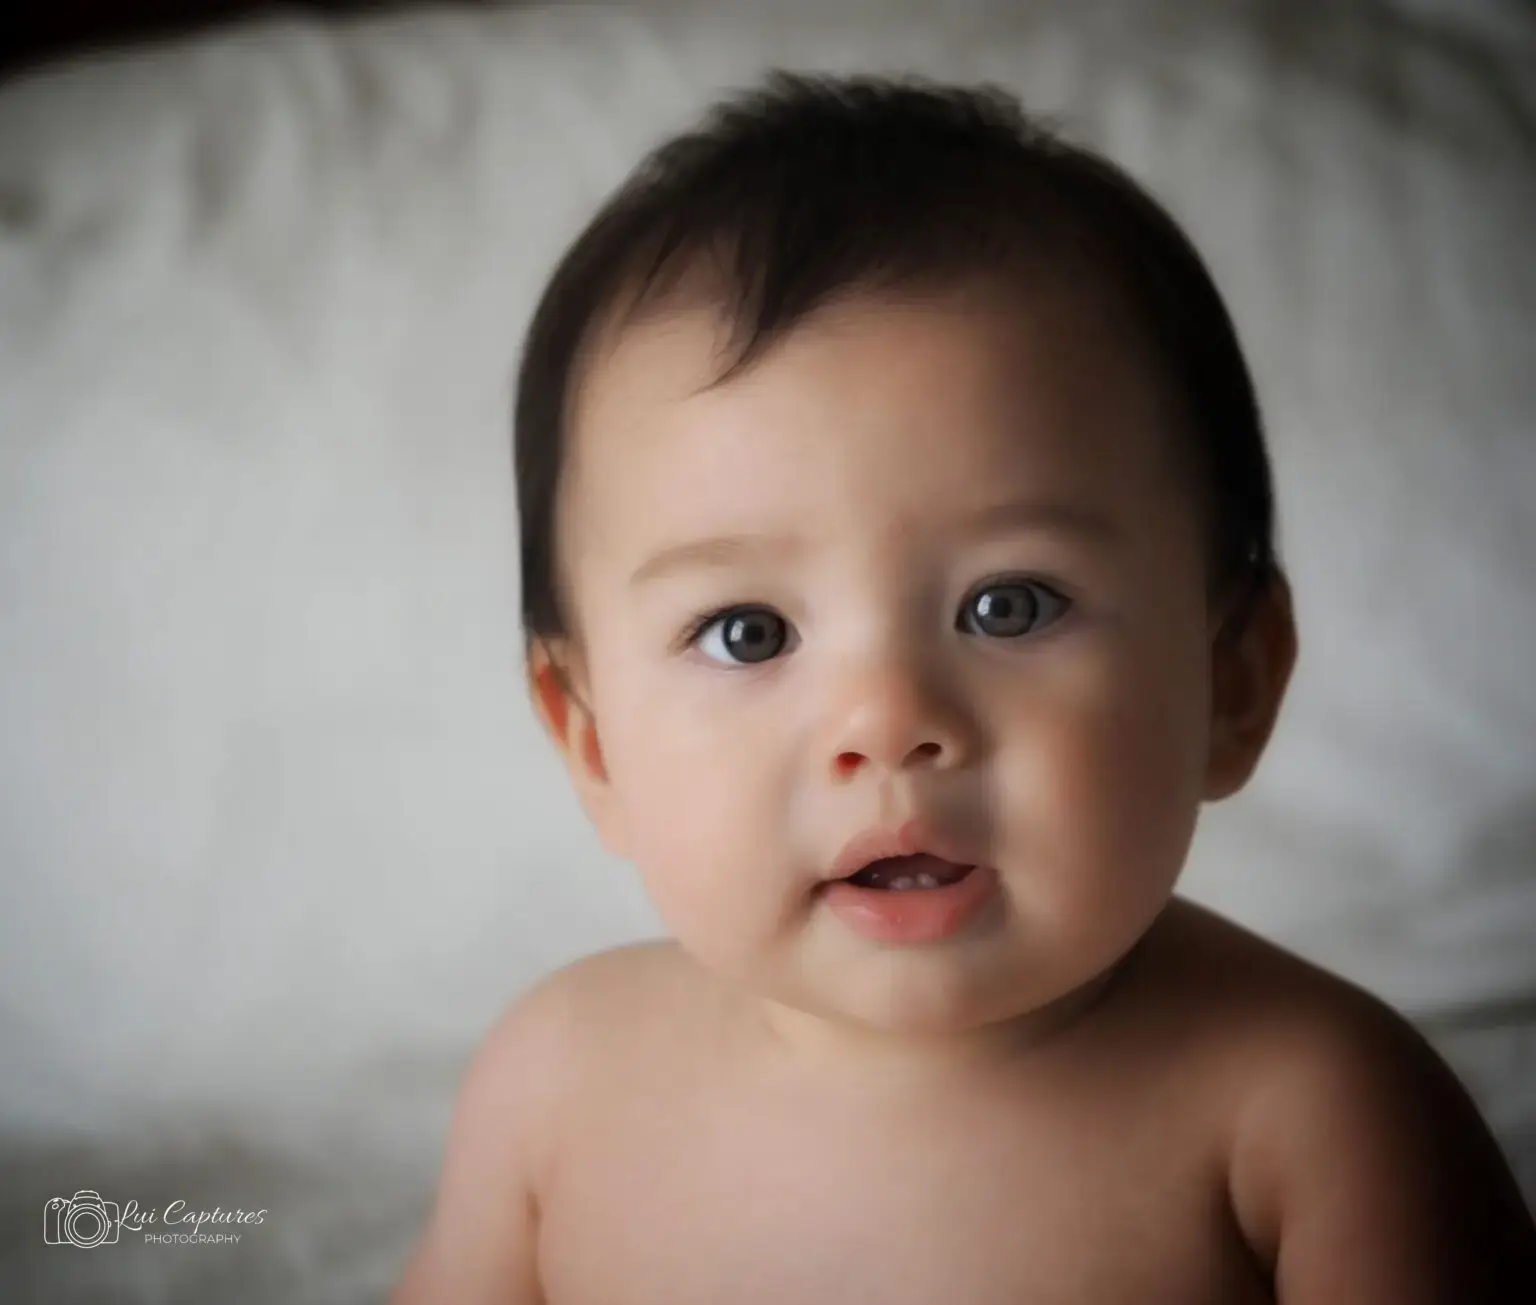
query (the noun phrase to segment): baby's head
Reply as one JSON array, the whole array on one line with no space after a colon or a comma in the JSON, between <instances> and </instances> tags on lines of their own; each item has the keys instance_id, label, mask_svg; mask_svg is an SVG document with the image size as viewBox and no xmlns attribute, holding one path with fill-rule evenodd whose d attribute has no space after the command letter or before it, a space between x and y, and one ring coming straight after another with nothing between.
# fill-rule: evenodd
<instances>
[{"instance_id":1,"label":"baby's head","mask_svg":"<svg viewBox=\"0 0 1536 1305\"><path fill-rule=\"evenodd\" d=\"M1124 958L1170 900L1202 804L1244 785L1267 741L1295 653L1288 594L1275 556L1270 472L1250 379L1226 311L1198 256L1166 213L1115 167L1034 127L1005 92L876 80L779 76L653 153L583 232L553 275L527 336L515 409L523 610L533 697L605 845L637 866L662 917L689 953L784 1016L922 1037L971 1030L1072 1000ZM861 830L900 828L990 882L942 919L896 902L929 889L837 887L839 852Z\"/></svg>"}]
</instances>

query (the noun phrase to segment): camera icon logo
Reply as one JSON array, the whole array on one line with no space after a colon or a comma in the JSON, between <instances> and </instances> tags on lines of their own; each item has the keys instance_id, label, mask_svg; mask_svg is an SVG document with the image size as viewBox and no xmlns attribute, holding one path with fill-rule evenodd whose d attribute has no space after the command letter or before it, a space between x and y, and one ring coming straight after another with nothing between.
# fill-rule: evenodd
<instances>
[{"instance_id":1,"label":"camera icon logo","mask_svg":"<svg viewBox=\"0 0 1536 1305\"><path fill-rule=\"evenodd\" d=\"M105 1200L95 1191L81 1189L71 1198L53 1197L46 1203L44 1213L44 1244L70 1244L83 1248L117 1243L119 1239L119 1205Z\"/></svg>"}]
</instances>

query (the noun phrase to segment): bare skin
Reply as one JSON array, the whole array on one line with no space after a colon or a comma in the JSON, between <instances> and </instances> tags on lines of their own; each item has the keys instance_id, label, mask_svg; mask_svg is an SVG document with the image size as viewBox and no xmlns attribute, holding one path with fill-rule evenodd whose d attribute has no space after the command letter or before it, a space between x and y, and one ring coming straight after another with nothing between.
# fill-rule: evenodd
<instances>
[{"instance_id":1,"label":"bare skin","mask_svg":"<svg viewBox=\"0 0 1536 1305\"><path fill-rule=\"evenodd\" d=\"M1269 740L1297 650L1288 589L1279 579L1232 637L1207 585L1205 538L1156 370L1103 301L1072 285L1019 299L982 289L925 302L854 301L801 326L745 377L709 388L720 324L706 311L659 314L599 349L581 388L559 534L581 636L535 652L529 688L586 811L609 849L634 863L675 941L610 950L560 970L515 1004L488 1038L463 1084L433 1217L394 1305L773 1305L877 1301L884 1305L1496 1305L1536 1299L1536 1230L1489 1132L1450 1072L1406 1024L1374 998L1174 895L1201 805L1241 790ZM829 905L832 861L857 831L919 818L997 878L984 914L940 942L870 941ZM762 661L741 662L710 612L751 609L786 636ZM1021 632L974 620L978 593L1038 616Z\"/></svg>"},{"instance_id":2,"label":"bare skin","mask_svg":"<svg viewBox=\"0 0 1536 1305\"><path fill-rule=\"evenodd\" d=\"M815 1301L982 1305L1226 1305L1278 1301L1506 1302L1524 1299L1536 1271L1536 1236L1513 1179L1476 1111L1444 1064L1405 1023L1374 998L1178 897L1093 1001L989 1061L912 1073L842 1072L783 1043L751 1004L714 980L673 943L640 944L591 957L553 975L497 1027L468 1080L448 1157L439 1216L394 1299L558 1305Z\"/></svg>"}]
</instances>

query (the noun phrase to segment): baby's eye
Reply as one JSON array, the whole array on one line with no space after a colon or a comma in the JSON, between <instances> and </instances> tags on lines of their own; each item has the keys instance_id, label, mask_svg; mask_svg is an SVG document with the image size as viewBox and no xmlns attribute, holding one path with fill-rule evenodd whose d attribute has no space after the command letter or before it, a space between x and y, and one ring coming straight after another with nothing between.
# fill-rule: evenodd
<instances>
[{"instance_id":1,"label":"baby's eye","mask_svg":"<svg viewBox=\"0 0 1536 1305\"><path fill-rule=\"evenodd\" d=\"M705 618L696 628L691 641L697 643L712 660L738 664L757 664L771 659L781 651L787 641L788 631L787 623L775 613L765 608L737 608ZM716 655L712 648L717 645L724 655Z\"/></svg>"},{"instance_id":2,"label":"baby's eye","mask_svg":"<svg viewBox=\"0 0 1536 1305\"><path fill-rule=\"evenodd\" d=\"M961 628L992 638L1007 639L1019 638L1051 624L1061 616L1070 604L1066 598L1039 582L1026 580L1013 580L988 584L967 601L960 615Z\"/></svg>"}]
</instances>

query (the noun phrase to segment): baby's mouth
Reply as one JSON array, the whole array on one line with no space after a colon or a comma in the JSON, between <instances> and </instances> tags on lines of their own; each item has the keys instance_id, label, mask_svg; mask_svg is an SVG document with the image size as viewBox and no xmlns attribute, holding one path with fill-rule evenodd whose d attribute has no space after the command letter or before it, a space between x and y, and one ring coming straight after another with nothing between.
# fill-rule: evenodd
<instances>
[{"instance_id":1,"label":"baby's mouth","mask_svg":"<svg viewBox=\"0 0 1536 1305\"><path fill-rule=\"evenodd\" d=\"M840 881L858 887L902 892L946 887L962 880L973 870L974 866L957 864L927 853L883 858L870 863L854 874Z\"/></svg>"}]
</instances>

